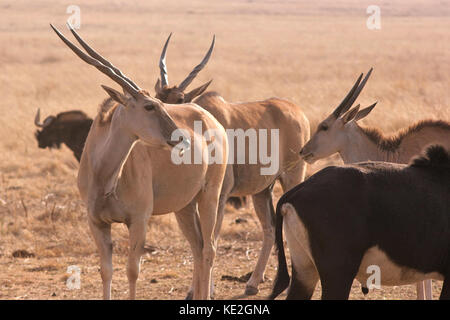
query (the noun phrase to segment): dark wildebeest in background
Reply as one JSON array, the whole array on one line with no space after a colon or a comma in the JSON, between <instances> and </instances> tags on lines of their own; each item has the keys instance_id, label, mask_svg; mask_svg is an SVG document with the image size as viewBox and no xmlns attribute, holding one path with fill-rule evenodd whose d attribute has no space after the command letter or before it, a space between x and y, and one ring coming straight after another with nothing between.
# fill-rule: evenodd
<instances>
[{"instance_id":1,"label":"dark wildebeest in background","mask_svg":"<svg viewBox=\"0 0 450 320\"><path fill-rule=\"evenodd\" d=\"M35 135L38 142L39 148L60 148L60 145L63 143L71 150L79 163L83 150L83 148L93 120L87 116L84 112L76 110L58 113L56 116L48 116L41 124L40 117L40 110L38 109L35 119L35 125L42 129L36 131Z\"/></svg>"},{"instance_id":2,"label":"dark wildebeest in background","mask_svg":"<svg viewBox=\"0 0 450 320\"><path fill-rule=\"evenodd\" d=\"M276 239L279 267L271 298L278 296L289 284L289 280L282 238L283 220L286 237L292 260L292 278L287 299L310 299L320 278L322 286L322 299L347 299L354 279L368 285L371 276L368 267L378 267L381 285L405 285L428 279L444 280L440 299L450 299L450 153L441 146L430 146L424 155L416 158L408 165L383 162L368 162L351 165L327 167L282 196L278 203L276 213Z\"/></svg>"}]
</instances>

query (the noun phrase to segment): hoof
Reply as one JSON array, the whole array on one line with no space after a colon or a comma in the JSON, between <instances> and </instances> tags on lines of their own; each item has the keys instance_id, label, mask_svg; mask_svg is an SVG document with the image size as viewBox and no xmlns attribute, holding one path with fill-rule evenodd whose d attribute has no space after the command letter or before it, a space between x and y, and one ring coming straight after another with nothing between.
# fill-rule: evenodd
<instances>
[{"instance_id":1,"label":"hoof","mask_svg":"<svg viewBox=\"0 0 450 320\"><path fill-rule=\"evenodd\" d=\"M363 287L362 285L361 289L363 294L366 295L369 293L369 289L367 287Z\"/></svg>"},{"instance_id":2,"label":"hoof","mask_svg":"<svg viewBox=\"0 0 450 320\"><path fill-rule=\"evenodd\" d=\"M245 295L251 296L254 295L258 294L259 291L257 287L247 286L245 290Z\"/></svg>"}]
</instances>

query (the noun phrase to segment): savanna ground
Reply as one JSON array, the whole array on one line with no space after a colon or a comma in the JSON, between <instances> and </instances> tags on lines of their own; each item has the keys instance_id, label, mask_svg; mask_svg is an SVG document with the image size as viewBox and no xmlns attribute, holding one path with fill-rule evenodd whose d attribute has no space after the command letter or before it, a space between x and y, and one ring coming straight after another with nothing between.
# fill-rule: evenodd
<instances>
[{"instance_id":1,"label":"savanna ground","mask_svg":"<svg viewBox=\"0 0 450 320\"><path fill-rule=\"evenodd\" d=\"M374 72L359 100L363 106L378 100L378 105L364 123L392 132L417 120L428 118L450 120L450 96L448 90L450 79L450 2L435 0L391 1L363 0L327 1L244 1L238 0L148 1L131 4L127 1L13 1L7 0L0 3L0 112L0 299L96 299L101 297L101 283L96 249L87 227L85 208L78 195L76 180L78 164L68 149L48 151L37 148L33 118L39 106L45 115L78 108L93 117L101 100L106 96L99 84L117 85L73 55L49 28L50 21L68 34L64 24L68 17L67 6L75 4L81 8L81 34L97 49L139 84L151 91L159 74L158 61L161 48L168 34L174 32L167 59L170 82L180 82L200 60L210 44L213 33L217 36L216 48L208 65L191 87L214 78L211 87L230 101L255 100L275 96L287 98L302 107L313 127L340 102L358 75L373 66ZM138 287L138 299L183 299L191 281L192 261L189 246L179 231L173 214L151 219L146 245L152 248L143 258ZM228 207L216 261L214 274L217 299L228 299L243 294L245 282L222 280L223 276L241 277L253 269L261 243L260 227L251 206L237 211ZM126 262L127 250L127 231L125 226L114 225L114 256L113 299L127 298ZM415 299L415 285L398 287L385 287L371 292L366 299ZM374 4L381 7L381 30L368 30L366 8ZM81 290L69 290L66 286L69 265L81 267ZM272 255L267 270L267 279L255 299L264 298L270 291L276 268L276 258ZM339 160L336 156L309 167L308 175ZM350 298L364 299L355 281ZM16 250L25 250L34 256L26 258L12 257ZM433 282L435 299L439 294L441 283ZM282 195L277 185L275 199ZM320 286L313 297L320 298Z\"/></svg>"}]
</instances>

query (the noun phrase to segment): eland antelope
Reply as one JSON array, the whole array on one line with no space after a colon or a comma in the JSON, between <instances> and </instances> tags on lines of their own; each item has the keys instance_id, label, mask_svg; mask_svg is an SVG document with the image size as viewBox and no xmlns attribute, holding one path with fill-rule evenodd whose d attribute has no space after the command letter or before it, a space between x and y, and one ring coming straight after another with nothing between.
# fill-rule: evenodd
<instances>
[{"instance_id":1,"label":"eland antelope","mask_svg":"<svg viewBox=\"0 0 450 320\"><path fill-rule=\"evenodd\" d=\"M60 113L55 116L49 115L42 123L40 119L40 109L38 109L35 118L35 125L42 130L37 130L35 134L39 148L60 148L60 145L63 143L72 151L76 159L80 162L81 157L86 139L89 131L92 124L93 120L87 116L84 112L76 110L63 112Z\"/></svg>"},{"instance_id":2,"label":"eland antelope","mask_svg":"<svg viewBox=\"0 0 450 320\"><path fill-rule=\"evenodd\" d=\"M199 73L206 65L210 58L214 48L215 42L215 35L210 46L210 47L202 60L179 85L169 87L168 73L166 63L166 56L167 48L172 34L171 32L165 43L159 60L160 76L155 85L155 90L156 94L155 97L166 103L173 104L178 104L190 102L203 93L213 81L211 80L187 93L185 91Z\"/></svg>"},{"instance_id":3,"label":"eland antelope","mask_svg":"<svg viewBox=\"0 0 450 320\"><path fill-rule=\"evenodd\" d=\"M306 164L299 155L300 150L309 138L310 132L309 122L300 107L286 100L275 98L259 101L235 103L228 102L216 92L209 92L203 93L211 82L210 81L186 94L184 91L208 60L214 47L214 39L204 59L188 76L179 86L169 86L166 64L166 52L171 34L164 45L159 64L161 77L155 87L157 97L169 103L177 103L190 101L197 95L202 94L193 101L213 115L223 126L227 130L230 153L230 164L227 170L222 190L222 195L218 211L218 226L214 235L218 238L224 212L224 203L230 197L237 197L252 196L253 204L263 232L263 243L256 266L246 285L245 294L254 295L258 293L258 285L263 281L265 269L274 243L274 210L272 202L272 190L274 183L278 180L285 192L304 180L306 169ZM276 171L266 175L261 175L261 169L267 165L259 161L255 163L239 163L238 156L243 150L247 159L256 151L250 147L248 143L241 147L234 143L238 129L247 134L246 138L250 138L251 132L263 130L269 131L278 130L279 134L279 143L274 150L277 154L279 166Z\"/></svg>"},{"instance_id":4,"label":"eland antelope","mask_svg":"<svg viewBox=\"0 0 450 320\"><path fill-rule=\"evenodd\" d=\"M427 148L425 154L412 160L409 165L384 162L370 162L328 167L318 172L305 181L282 196L277 204L276 239L279 266L271 297L275 298L289 286L287 299L310 299L320 278L322 288L322 299L347 299L354 279L369 285L402 285L430 279L444 280L440 299L450 299L450 152L437 144ZM284 229L292 263L292 281L288 273L282 235Z\"/></svg>"},{"instance_id":5,"label":"eland antelope","mask_svg":"<svg viewBox=\"0 0 450 320\"><path fill-rule=\"evenodd\" d=\"M100 109L89 132L81 159L78 177L78 188L87 208L89 225L100 254L101 275L103 283L103 296L106 300L111 298L112 256L111 223L125 223L129 230L129 254L127 270L130 300L136 297L136 283L140 268L140 259L143 252L148 221L151 216L174 212L181 230L191 245L194 259L193 299L205 299L210 298L211 276L216 247L214 236L219 198L227 164L228 148L226 133L218 121L207 112L195 104L167 105L152 97L83 41L71 27L71 30L87 54L71 42L55 28L51 26L63 42L82 60L95 67L122 87L124 94L103 85L102 87L116 103ZM204 131L213 130L216 134L215 154L219 161L210 163L205 152L211 142L193 130L194 122L200 123ZM198 164L186 164L176 165L172 160L174 154L183 154L192 150L199 153L202 161ZM182 127L184 132L179 143L173 141L172 134Z\"/></svg>"},{"instance_id":6,"label":"eland antelope","mask_svg":"<svg viewBox=\"0 0 450 320\"><path fill-rule=\"evenodd\" d=\"M361 83L362 74L357 80L353 87L339 106L325 119L319 124L316 132L301 150L301 155L305 161L312 164L317 160L338 152L345 164L370 160L375 161L383 161L397 163L408 163L412 156L420 153L422 149L428 145L436 143L443 144L446 148L450 148L450 122L435 120L427 120L421 121L407 128L403 129L393 136L385 136L378 128L370 128L359 125L358 121L367 116L377 104L375 103L368 107L360 110L358 105L350 109L364 86L371 73L372 68ZM424 283L417 284L418 299L431 299L431 280ZM367 293L367 289L363 287L363 292Z\"/></svg>"},{"instance_id":7,"label":"eland antelope","mask_svg":"<svg viewBox=\"0 0 450 320\"><path fill-rule=\"evenodd\" d=\"M155 97L165 103L174 104L179 104L191 102L198 96L202 94L208 87L211 84L212 80L211 80L187 93L184 92L198 74L206 65L210 58L214 48L215 40L215 35L209 49L202 60L189 74L179 85L169 87L169 82L166 64L166 53L168 44L172 34L172 32L166 41L161 54L159 63L160 71L160 76L155 85ZM240 197L228 197L227 202L237 209L239 209L247 205L248 201L246 196Z\"/></svg>"},{"instance_id":8,"label":"eland antelope","mask_svg":"<svg viewBox=\"0 0 450 320\"><path fill-rule=\"evenodd\" d=\"M357 80L355 84L341 104L325 119L320 122L315 133L305 145L300 153L304 160L311 164L318 160L338 152L345 164L369 160L376 161L384 161L398 163L408 163L411 157L421 152L426 145L437 143L442 144L446 147L450 147L450 123L442 120L424 120L403 129L393 136L386 136L377 128L370 128L359 125L358 121L367 116L375 108L376 103L359 111L359 105L350 109L371 73L372 68L361 83L362 74Z\"/></svg>"}]
</instances>

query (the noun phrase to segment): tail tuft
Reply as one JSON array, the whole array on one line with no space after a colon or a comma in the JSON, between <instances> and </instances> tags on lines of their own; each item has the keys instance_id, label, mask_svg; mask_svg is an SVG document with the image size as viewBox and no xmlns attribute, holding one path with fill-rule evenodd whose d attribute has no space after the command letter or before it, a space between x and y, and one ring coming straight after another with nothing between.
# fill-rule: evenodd
<instances>
[{"instance_id":1,"label":"tail tuft","mask_svg":"<svg viewBox=\"0 0 450 320\"><path fill-rule=\"evenodd\" d=\"M276 277L272 291L269 297L270 301L274 299L286 289L289 285L290 281L290 277L288 272L284 247L282 231L283 219L284 212L283 211L285 200L284 202L282 197L278 202L275 217L276 215L275 228L275 236L276 246L278 254L278 268Z\"/></svg>"},{"instance_id":2,"label":"tail tuft","mask_svg":"<svg viewBox=\"0 0 450 320\"><path fill-rule=\"evenodd\" d=\"M450 152L446 150L443 146L439 145L430 145L426 150L424 154L416 157L412 159L410 166L415 167L427 167L442 168L440 167L450 168Z\"/></svg>"}]
</instances>

